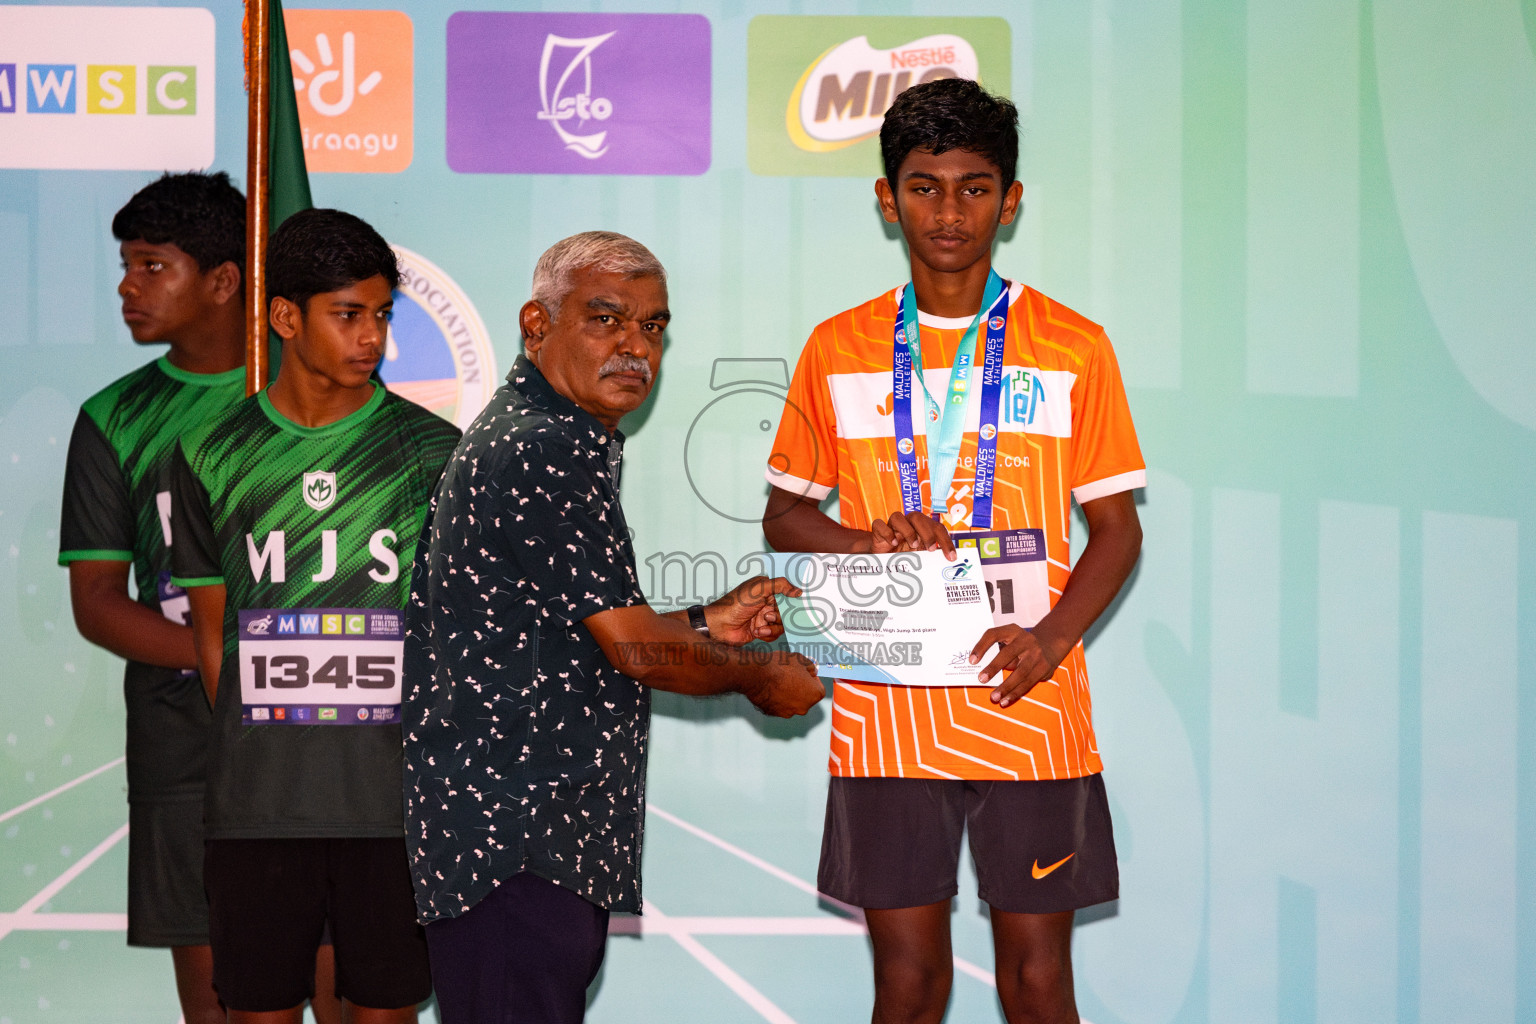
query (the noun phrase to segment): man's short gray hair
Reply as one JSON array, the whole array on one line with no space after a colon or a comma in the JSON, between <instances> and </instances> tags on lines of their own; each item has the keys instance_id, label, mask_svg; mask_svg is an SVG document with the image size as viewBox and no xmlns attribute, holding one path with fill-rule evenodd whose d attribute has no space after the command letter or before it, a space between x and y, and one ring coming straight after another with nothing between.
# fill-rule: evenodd
<instances>
[{"instance_id":1,"label":"man's short gray hair","mask_svg":"<svg viewBox=\"0 0 1536 1024\"><path fill-rule=\"evenodd\" d=\"M545 307L551 319L557 318L560 306L572 288L571 277L578 270L588 268L604 273L614 273L632 277L654 276L666 284L666 272L660 261L644 245L622 234L609 231L588 231L571 236L552 245L538 260L533 273L532 299Z\"/></svg>"}]
</instances>

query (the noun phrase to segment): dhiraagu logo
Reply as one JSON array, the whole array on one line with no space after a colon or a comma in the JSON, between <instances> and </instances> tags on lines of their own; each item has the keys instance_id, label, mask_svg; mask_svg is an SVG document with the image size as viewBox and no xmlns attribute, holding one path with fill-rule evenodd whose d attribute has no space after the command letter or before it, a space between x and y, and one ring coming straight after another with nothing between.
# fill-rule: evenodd
<instances>
[{"instance_id":1,"label":"dhiraagu logo","mask_svg":"<svg viewBox=\"0 0 1536 1024\"><path fill-rule=\"evenodd\" d=\"M908 87L939 78L956 77L981 81L990 91L1009 94L1011 33L1003 18L830 17L762 15L751 20L748 35L748 151L750 168L757 174L878 176L881 172L876 138L891 103Z\"/></svg>"},{"instance_id":2,"label":"dhiraagu logo","mask_svg":"<svg viewBox=\"0 0 1536 1024\"><path fill-rule=\"evenodd\" d=\"M410 165L413 155L413 22L404 12L384 10L287 10L284 16L307 167L310 172L400 172Z\"/></svg>"},{"instance_id":3,"label":"dhiraagu logo","mask_svg":"<svg viewBox=\"0 0 1536 1024\"><path fill-rule=\"evenodd\" d=\"M121 8L0 5L0 168L192 170L210 166L214 153L214 22L210 11L198 8Z\"/></svg>"}]
</instances>

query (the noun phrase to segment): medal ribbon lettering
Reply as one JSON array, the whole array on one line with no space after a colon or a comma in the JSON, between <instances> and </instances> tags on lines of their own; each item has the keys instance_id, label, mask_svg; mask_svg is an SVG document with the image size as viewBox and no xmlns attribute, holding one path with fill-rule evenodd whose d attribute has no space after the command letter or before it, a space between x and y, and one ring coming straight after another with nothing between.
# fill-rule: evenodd
<instances>
[{"instance_id":1,"label":"medal ribbon lettering","mask_svg":"<svg viewBox=\"0 0 1536 1024\"><path fill-rule=\"evenodd\" d=\"M923 374L919 324L914 290L910 282L904 290L901 313L896 322L892 379L898 471L904 512L923 511L911 411L913 368L925 399L925 435L932 439L932 425L938 425L938 445L929 448L931 516L940 520L958 460L971 381L977 335L982 322L987 324L971 530L990 529L995 471L1004 341L1009 295L1000 276L993 270L989 275L981 309L963 335L952 368L946 402L941 407L929 391Z\"/></svg>"}]
</instances>

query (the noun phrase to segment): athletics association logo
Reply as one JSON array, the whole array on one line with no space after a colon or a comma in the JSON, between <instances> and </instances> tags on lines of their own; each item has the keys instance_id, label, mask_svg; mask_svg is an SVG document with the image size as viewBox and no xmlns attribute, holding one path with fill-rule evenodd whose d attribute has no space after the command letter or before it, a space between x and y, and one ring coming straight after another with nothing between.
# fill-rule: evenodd
<instances>
[{"instance_id":1,"label":"athletics association logo","mask_svg":"<svg viewBox=\"0 0 1536 1024\"><path fill-rule=\"evenodd\" d=\"M910 455L914 450L914 443L911 438L903 437L897 442L897 448L902 455Z\"/></svg>"},{"instance_id":2,"label":"athletics association logo","mask_svg":"<svg viewBox=\"0 0 1536 1024\"><path fill-rule=\"evenodd\" d=\"M500 383L495 356L487 329L469 298L443 270L414 251L394 246L401 272L401 282L394 294L395 304L379 373L389 389L443 417L463 429L472 423Z\"/></svg>"},{"instance_id":3,"label":"athletics association logo","mask_svg":"<svg viewBox=\"0 0 1536 1024\"><path fill-rule=\"evenodd\" d=\"M995 331L1002 330L1005 325L1005 319L999 316L994 316L987 322L990 329Z\"/></svg>"},{"instance_id":4,"label":"athletics association logo","mask_svg":"<svg viewBox=\"0 0 1536 1024\"><path fill-rule=\"evenodd\" d=\"M945 567L940 574L945 582L957 582L966 580L971 577L971 565L965 561Z\"/></svg>"},{"instance_id":5,"label":"athletics association logo","mask_svg":"<svg viewBox=\"0 0 1536 1024\"><path fill-rule=\"evenodd\" d=\"M990 423L982 425L979 432L982 439L989 441L993 440L996 436L997 432L996 427Z\"/></svg>"},{"instance_id":6,"label":"athletics association logo","mask_svg":"<svg viewBox=\"0 0 1536 1024\"><path fill-rule=\"evenodd\" d=\"M322 512L334 503L337 491L334 472L325 471L305 472L301 485L301 490L304 501L314 510Z\"/></svg>"},{"instance_id":7,"label":"athletics association logo","mask_svg":"<svg viewBox=\"0 0 1536 1024\"><path fill-rule=\"evenodd\" d=\"M448 165L459 173L703 174L710 163L711 40L709 19L696 14L600 14L459 11L448 18L446 140Z\"/></svg>"}]
</instances>

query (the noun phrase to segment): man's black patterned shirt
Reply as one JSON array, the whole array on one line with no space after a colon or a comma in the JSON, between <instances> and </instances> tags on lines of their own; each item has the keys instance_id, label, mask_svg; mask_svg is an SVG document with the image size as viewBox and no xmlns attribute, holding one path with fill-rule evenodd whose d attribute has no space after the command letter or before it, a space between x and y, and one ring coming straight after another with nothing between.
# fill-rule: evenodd
<instances>
[{"instance_id":1,"label":"man's black patterned shirt","mask_svg":"<svg viewBox=\"0 0 1536 1024\"><path fill-rule=\"evenodd\" d=\"M505 383L466 433L443 472L417 553L407 614L403 700L407 833L420 919L424 922L460 915L515 873L528 870L613 911L639 911L649 689L613 668L582 620L603 610L643 604L632 548L617 491L623 438L554 390L535 366L519 357Z\"/></svg>"}]
</instances>

